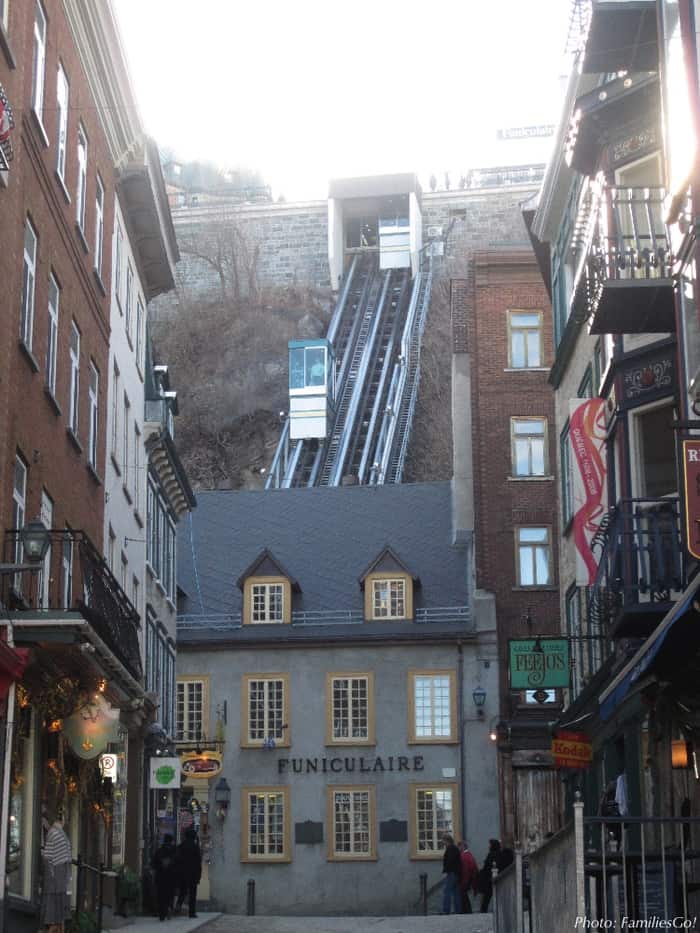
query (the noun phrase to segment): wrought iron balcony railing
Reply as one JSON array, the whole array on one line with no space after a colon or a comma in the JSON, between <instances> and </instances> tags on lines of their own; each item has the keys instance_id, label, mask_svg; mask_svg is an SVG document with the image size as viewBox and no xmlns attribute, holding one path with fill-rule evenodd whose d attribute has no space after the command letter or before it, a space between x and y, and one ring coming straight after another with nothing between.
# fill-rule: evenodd
<instances>
[{"instance_id":1,"label":"wrought iron balcony railing","mask_svg":"<svg viewBox=\"0 0 700 933\"><path fill-rule=\"evenodd\" d=\"M0 578L2 602L7 609L48 611L75 610L80 612L107 646L136 679L143 677L139 639L139 615L105 561L84 532L52 530L50 534L50 548L43 563L38 571L26 571ZM18 531L7 531L5 538L5 559L11 563L21 561L22 554Z\"/></svg>"},{"instance_id":2,"label":"wrought iron balcony railing","mask_svg":"<svg viewBox=\"0 0 700 933\"><path fill-rule=\"evenodd\" d=\"M611 627L619 623L625 616L638 619L641 615L664 611L665 606L679 597L686 584L680 525L680 512L678 499L622 499L604 517L594 545L601 547L596 579L590 590L589 619L601 633L611 634Z\"/></svg>"},{"instance_id":3,"label":"wrought iron balcony railing","mask_svg":"<svg viewBox=\"0 0 700 933\"><path fill-rule=\"evenodd\" d=\"M586 265L588 309L592 333L667 333L675 329L672 271L673 259L670 247L670 236L663 220L664 188L630 188L604 187L600 193Z\"/></svg>"}]
</instances>

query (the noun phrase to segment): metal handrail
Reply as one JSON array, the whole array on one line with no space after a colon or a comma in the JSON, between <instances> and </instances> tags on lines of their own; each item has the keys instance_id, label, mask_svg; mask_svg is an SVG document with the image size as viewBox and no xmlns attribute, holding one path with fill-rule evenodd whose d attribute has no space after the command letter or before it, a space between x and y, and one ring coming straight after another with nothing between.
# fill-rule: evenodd
<instances>
[{"instance_id":1,"label":"metal handrail","mask_svg":"<svg viewBox=\"0 0 700 933\"><path fill-rule=\"evenodd\" d=\"M345 624L365 624L364 613L359 609L334 609L332 610L297 610L292 613L292 625L297 626ZM241 611L233 612L194 614L186 614L178 617L177 624L179 630L185 631L203 627L220 630L237 629L243 627ZM413 622L417 624L450 623L464 625L472 621L469 605L416 607Z\"/></svg>"}]
</instances>

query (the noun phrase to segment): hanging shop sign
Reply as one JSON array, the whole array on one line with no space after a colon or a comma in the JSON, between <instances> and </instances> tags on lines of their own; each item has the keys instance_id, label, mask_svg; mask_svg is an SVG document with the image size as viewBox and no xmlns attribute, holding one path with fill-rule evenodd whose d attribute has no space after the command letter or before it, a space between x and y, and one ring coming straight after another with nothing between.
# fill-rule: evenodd
<instances>
[{"instance_id":1,"label":"hanging shop sign","mask_svg":"<svg viewBox=\"0 0 700 933\"><path fill-rule=\"evenodd\" d=\"M606 509L605 402L602 398L590 399L575 399L570 401L569 439L572 450L571 458L573 515L573 534L576 552L576 583L580 586L593 585L597 571L597 560L593 550L593 539L597 532Z\"/></svg>"},{"instance_id":2,"label":"hanging shop sign","mask_svg":"<svg viewBox=\"0 0 700 933\"><path fill-rule=\"evenodd\" d=\"M206 750L202 752L186 753L181 756L182 775L187 779L210 779L219 775L222 769L222 756L219 752Z\"/></svg>"},{"instance_id":3,"label":"hanging shop sign","mask_svg":"<svg viewBox=\"0 0 700 933\"><path fill-rule=\"evenodd\" d=\"M584 733L560 731L552 742L552 751L555 767L559 768L586 769L592 761L592 746L588 738Z\"/></svg>"},{"instance_id":4,"label":"hanging shop sign","mask_svg":"<svg viewBox=\"0 0 700 933\"><path fill-rule=\"evenodd\" d=\"M86 760L95 759L106 750L109 743L119 741L119 710L112 708L102 695L96 694L86 701L70 716L63 720L62 732L72 751L79 757Z\"/></svg>"},{"instance_id":5,"label":"hanging shop sign","mask_svg":"<svg viewBox=\"0 0 700 933\"><path fill-rule=\"evenodd\" d=\"M117 755L112 753L105 753L100 755L99 765L101 775L103 779L110 779L115 782L117 778Z\"/></svg>"},{"instance_id":6,"label":"hanging shop sign","mask_svg":"<svg viewBox=\"0 0 700 933\"><path fill-rule=\"evenodd\" d=\"M12 161L14 154L11 139L11 134L15 126L13 112L3 87L0 83L0 153L2 157L0 164L5 171L9 168L8 163Z\"/></svg>"},{"instance_id":7,"label":"hanging shop sign","mask_svg":"<svg viewBox=\"0 0 700 933\"><path fill-rule=\"evenodd\" d=\"M567 639L532 638L534 639L509 640L509 660L510 686L512 690L529 689L549 689L569 686L569 645Z\"/></svg>"},{"instance_id":8,"label":"hanging shop sign","mask_svg":"<svg viewBox=\"0 0 700 933\"><path fill-rule=\"evenodd\" d=\"M698 440L684 440L682 444L683 454L687 546L690 553L696 558L700 558L700 439Z\"/></svg>"},{"instance_id":9,"label":"hanging shop sign","mask_svg":"<svg viewBox=\"0 0 700 933\"><path fill-rule=\"evenodd\" d=\"M179 757L161 757L155 756L150 759L149 780L149 788L162 790L173 789L179 789L181 780L181 765Z\"/></svg>"}]
</instances>

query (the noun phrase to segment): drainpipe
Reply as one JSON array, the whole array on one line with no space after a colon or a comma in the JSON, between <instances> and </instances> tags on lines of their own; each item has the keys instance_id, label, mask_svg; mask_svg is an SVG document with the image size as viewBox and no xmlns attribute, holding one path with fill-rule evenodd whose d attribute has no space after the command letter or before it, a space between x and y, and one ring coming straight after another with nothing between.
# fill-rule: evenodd
<instances>
[{"instance_id":1,"label":"drainpipe","mask_svg":"<svg viewBox=\"0 0 700 933\"><path fill-rule=\"evenodd\" d=\"M459 752L460 756L459 767L459 774L460 778L459 789L460 794L461 830L462 839L467 840L466 825L466 791L465 768L465 744L464 729L466 724L464 716L463 704L464 698L464 686L463 682L464 672L464 660L462 643L459 639L457 643L458 659L458 716Z\"/></svg>"},{"instance_id":2,"label":"drainpipe","mask_svg":"<svg viewBox=\"0 0 700 933\"><path fill-rule=\"evenodd\" d=\"M10 784L15 708L16 687L14 681L10 683L6 703L6 714L4 756L2 765L0 809L0 933L4 933L7 928L7 864L9 836L10 796ZM14 648L13 624L7 619L7 645Z\"/></svg>"}]
</instances>

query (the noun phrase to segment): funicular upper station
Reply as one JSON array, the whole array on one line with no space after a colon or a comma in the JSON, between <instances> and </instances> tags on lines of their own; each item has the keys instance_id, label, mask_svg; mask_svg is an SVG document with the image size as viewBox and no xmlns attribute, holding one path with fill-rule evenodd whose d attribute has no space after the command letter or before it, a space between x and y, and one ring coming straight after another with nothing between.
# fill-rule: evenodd
<instances>
[{"instance_id":1,"label":"funicular upper station","mask_svg":"<svg viewBox=\"0 0 700 933\"><path fill-rule=\"evenodd\" d=\"M331 280L339 295L325 338L292 341L289 345L289 411L267 481L267 488L323 485L400 483L418 390L421 337L429 305L432 280L430 260L422 250L421 190L415 175L403 174L332 181L328 203L328 254Z\"/></svg>"}]
</instances>

